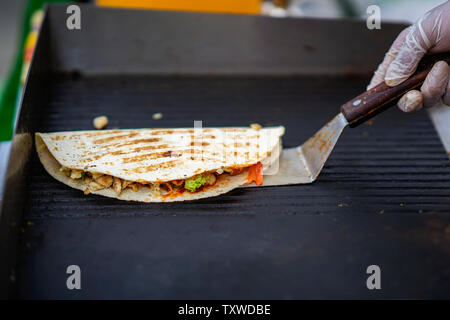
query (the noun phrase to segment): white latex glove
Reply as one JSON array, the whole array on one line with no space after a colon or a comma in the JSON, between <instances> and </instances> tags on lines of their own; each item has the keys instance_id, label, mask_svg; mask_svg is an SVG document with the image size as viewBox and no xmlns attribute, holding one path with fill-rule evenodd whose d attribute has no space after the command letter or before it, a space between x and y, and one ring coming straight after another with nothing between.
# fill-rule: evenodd
<instances>
[{"instance_id":1,"label":"white latex glove","mask_svg":"<svg viewBox=\"0 0 450 320\"><path fill-rule=\"evenodd\" d=\"M384 81L390 86L394 86L400 84L412 75L415 71L419 62L426 53L430 54L446 52L450 52L450 0L435 8L428 12L413 25L402 31L392 45L390 49L376 71L367 89L369 89ZM421 88L421 91L416 90L412 90L405 94L398 102L398 106L402 111L409 112L413 112L425 107L430 107L442 100L446 105L450 105L450 68L445 61L438 61L433 67Z\"/></svg>"}]
</instances>

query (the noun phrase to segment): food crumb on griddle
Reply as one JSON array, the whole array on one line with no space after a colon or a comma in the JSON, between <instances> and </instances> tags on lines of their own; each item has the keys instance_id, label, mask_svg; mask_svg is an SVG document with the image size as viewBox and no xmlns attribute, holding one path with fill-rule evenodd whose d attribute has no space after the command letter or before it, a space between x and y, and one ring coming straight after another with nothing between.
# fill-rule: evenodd
<instances>
[{"instance_id":1,"label":"food crumb on griddle","mask_svg":"<svg viewBox=\"0 0 450 320\"><path fill-rule=\"evenodd\" d=\"M251 129L256 130L261 130L262 126L260 124L256 123L251 123L253 124L250 124Z\"/></svg>"},{"instance_id":2,"label":"food crumb on griddle","mask_svg":"<svg viewBox=\"0 0 450 320\"><path fill-rule=\"evenodd\" d=\"M152 116L152 117L154 120L158 120L162 118L163 116L163 114L161 113L154 113Z\"/></svg>"},{"instance_id":3,"label":"food crumb on griddle","mask_svg":"<svg viewBox=\"0 0 450 320\"><path fill-rule=\"evenodd\" d=\"M93 124L96 129L102 129L106 127L108 123L108 118L105 116L100 116L95 118L94 117Z\"/></svg>"}]
</instances>

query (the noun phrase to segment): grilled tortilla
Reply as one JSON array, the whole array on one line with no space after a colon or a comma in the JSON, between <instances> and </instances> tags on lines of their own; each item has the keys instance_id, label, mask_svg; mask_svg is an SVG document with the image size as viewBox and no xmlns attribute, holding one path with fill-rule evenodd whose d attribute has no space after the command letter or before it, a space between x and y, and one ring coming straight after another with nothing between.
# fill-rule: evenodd
<instances>
[{"instance_id":1,"label":"grilled tortilla","mask_svg":"<svg viewBox=\"0 0 450 320\"><path fill-rule=\"evenodd\" d=\"M91 193L119 199L147 202L163 202L192 200L220 195L240 186L255 181L260 185L262 181L262 172L278 159L281 151L281 137L284 132L284 127L273 127L256 130L249 128L149 129L60 132L50 133L36 133L36 147L41 162L49 174L59 181L64 183L87 194Z\"/></svg>"}]
</instances>

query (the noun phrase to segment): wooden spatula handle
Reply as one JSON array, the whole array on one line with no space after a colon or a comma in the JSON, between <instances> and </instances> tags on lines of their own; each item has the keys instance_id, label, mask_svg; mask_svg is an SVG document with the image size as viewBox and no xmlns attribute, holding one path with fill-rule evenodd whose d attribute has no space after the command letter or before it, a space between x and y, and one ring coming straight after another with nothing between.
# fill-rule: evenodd
<instances>
[{"instance_id":1,"label":"wooden spatula handle","mask_svg":"<svg viewBox=\"0 0 450 320\"><path fill-rule=\"evenodd\" d=\"M422 85L426 77L435 63L438 61L445 61L450 64L450 52L440 54L428 55L421 60L415 73L409 78L399 85L392 87L387 86L384 82L354 98L341 106L341 111L349 123L349 127L354 127L364 122L373 117L377 114L387 109L396 103L403 94Z\"/></svg>"}]
</instances>

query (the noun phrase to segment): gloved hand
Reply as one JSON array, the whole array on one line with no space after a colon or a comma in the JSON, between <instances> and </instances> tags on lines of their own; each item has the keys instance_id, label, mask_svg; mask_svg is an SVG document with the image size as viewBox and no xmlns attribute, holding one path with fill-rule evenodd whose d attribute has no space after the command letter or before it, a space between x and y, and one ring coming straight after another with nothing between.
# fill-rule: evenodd
<instances>
[{"instance_id":1,"label":"gloved hand","mask_svg":"<svg viewBox=\"0 0 450 320\"><path fill-rule=\"evenodd\" d=\"M400 84L408 78L414 73L421 58L427 53L432 54L446 52L450 52L450 0L435 8L428 12L413 25L402 31L392 45L390 49L376 71L367 89L369 89L384 81L390 86L394 86ZM450 68L445 61L438 61L432 68L420 90L412 90L406 93L398 102L398 107L405 112L413 112L425 107L430 107L439 102L441 98L446 105L450 105Z\"/></svg>"}]
</instances>

